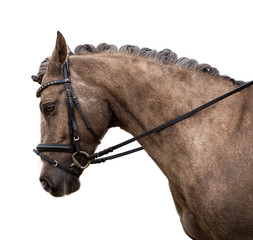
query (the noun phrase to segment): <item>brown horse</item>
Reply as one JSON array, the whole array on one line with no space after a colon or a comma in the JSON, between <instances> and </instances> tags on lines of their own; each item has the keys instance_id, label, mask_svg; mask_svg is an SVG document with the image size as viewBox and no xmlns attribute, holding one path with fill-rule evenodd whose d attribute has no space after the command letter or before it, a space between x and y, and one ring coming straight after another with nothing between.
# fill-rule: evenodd
<instances>
[{"instance_id":1,"label":"brown horse","mask_svg":"<svg viewBox=\"0 0 253 240\"><path fill-rule=\"evenodd\" d=\"M171 191L185 232L193 239L225 239L248 240L253 238L253 150L252 146L253 133L251 129L253 125L253 88L250 87L230 97L169 128L139 140L140 144L168 178ZM70 74L73 90L78 97L80 105L97 136L101 139L110 127L118 126L135 136L153 128L225 93L237 87L240 83L219 75L217 70L206 65L200 65L195 61L183 58L178 59L174 53L168 50L159 53L148 49L139 49L135 47L127 46L118 51L116 47L102 44L97 48L90 45L78 46L75 54L68 57ZM48 143L69 144L69 137L68 114L66 104L66 93L63 85L56 85L45 89L42 93L40 105L41 113L41 143ZM48 162L43 160L43 166L40 179L45 189L54 196L62 196L78 190L80 185L78 177L67 173L58 168L52 167ZM39 74L32 78L42 84L57 79L62 79L63 66L68 54L68 48L62 35L58 33L56 44L52 56L42 63ZM80 140L80 148L89 154L94 152L98 144L85 126L80 115L75 108L76 118ZM58 160L60 164L67 167L71 165L71 154L60 152L46 152L47 156ZM81 175L81 170L74 167L77 176Z\"/></svg>"}]
</instances>

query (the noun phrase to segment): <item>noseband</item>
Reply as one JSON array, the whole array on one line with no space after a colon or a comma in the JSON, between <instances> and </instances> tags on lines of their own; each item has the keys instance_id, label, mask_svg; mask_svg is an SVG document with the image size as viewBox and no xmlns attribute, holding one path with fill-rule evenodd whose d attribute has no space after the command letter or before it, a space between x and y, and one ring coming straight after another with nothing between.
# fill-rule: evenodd
<instances>
[{"instance_id":1,"label":"noseband","mask_svg":"<svg viewBox=\"0 0 253 240\"><path fill-rule=\"evenodd\" d=\"M66 102L68 114L68 119L70 138L70 144L38 144L36 149L32 150L43 159L45 160L54 167L56 167L68 173L77 177L79 176L71 169L74 167L76 167L83 170L83 169L87 168L90 164L94 164L103 162L133 153L141 150L144 148L140 147L125 152L102 158L100 157L114 151L115 150L152 134L158 132L171 126L203 110L228 97L252 85L253 81L244 84L231 91L212 100L190 111L155 128L127 140L97 153L94 153L90 155L80 149L80 143L74 111L75 106L77 108L88 130L93 137L96 143L100 145L100 141L95 133L92 127L81 108L77 98L75 95L71 86L71 81L69 73L68 58L63 67L63 79L51 81L44 84L39 88L36 94L37 97L40 97L42 92L47 88L51 86L56 85L62 84L65 86L66 94ZM72 153L72 165L68 168L62 165L57 161L52 159L41 152L57 152ZM78 156L84 158L87 162L83 167L77 159Z\"/></svg>"}]
</instances>

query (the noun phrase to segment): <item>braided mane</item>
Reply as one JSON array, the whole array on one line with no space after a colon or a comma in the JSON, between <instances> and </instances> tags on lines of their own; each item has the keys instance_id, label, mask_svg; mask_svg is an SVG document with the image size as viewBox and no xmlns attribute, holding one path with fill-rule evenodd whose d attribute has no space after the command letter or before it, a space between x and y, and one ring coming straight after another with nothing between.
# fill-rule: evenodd
<instances>
[{"instance_id":1,"label":"braided mane","mask_svg":"<svg viewBox=\"0 0 253 240\"><path fill-rule=\"evenodd\" d=\"M178 58L177 54L169 49L165 49L159 52L148 48L139 48L138 46L128 45L123 46L118 49L115 45L105 44L107 43L101 43L96 47L90 44L79 45L75 48L74 53L70 52L71 55L75 54L76 55L92 54L96 53L107 52L121 52L127 54L143 56L148 58L155 59L165 64L174 64L182 67L186 69L191 69L218 77L227 79L236 83L240 86L240 83L231 78L227 76L220 75L219 71L216 68L212 67L208 64L200 64L195 60L184 57ZM42 79L48 66L51 57L47 57L47 58L43 60L40 66L38 74L36 76L32 76L33 80L41 84Z\"/></svg>"}]
</instances>

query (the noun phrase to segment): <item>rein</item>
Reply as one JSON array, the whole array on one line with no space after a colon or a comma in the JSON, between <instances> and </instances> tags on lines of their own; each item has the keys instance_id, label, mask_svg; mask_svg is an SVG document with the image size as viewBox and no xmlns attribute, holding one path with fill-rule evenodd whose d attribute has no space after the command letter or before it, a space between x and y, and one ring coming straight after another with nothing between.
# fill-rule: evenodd
<instances>
[{"instance_id":1,"label":"rein","mask_svg":"<svg viewBox=\"0 0 253 240\"><path fill-rule=\"evenodd\" d=\"M39 88L36 94L39 98L41 94L47 87L60 84L64 84L66 91L67 98L66 102L67 106L69 123L70 141L71 144L38 144L36 149L32 150L43 159L45 160L54 167L57 167L62 170L77 177L79 176L73 172L71 168L76 167L82 170L86 168L91 164L95 164L103 162L130 154L139 151L144 149L140 147L124 152L107 157L101 157L107 154L113 152L113 151L131 143L167 128L205 109L226 98L252 85L253 81L248 82L229 92L214 99L174 119L159 126L130 139L105 149L99 152L89 155L85 152L80 150L80 142L74 112L74 105L77 108L87 128L94 139L98 144L101 144L91 125L83 112L77 99L74 94L73 90L71 86L71 80L69 74L68 60L67 59L63 67L63 78L65 79L51 81L44 84ZM54 160L42 153L43 152L61 152L72 153L72 165L68 168L58 163L58 161ZM83 157L87 162L85 166L82 166L77 159L77 155Z\"/></svg>"}]
</instances>

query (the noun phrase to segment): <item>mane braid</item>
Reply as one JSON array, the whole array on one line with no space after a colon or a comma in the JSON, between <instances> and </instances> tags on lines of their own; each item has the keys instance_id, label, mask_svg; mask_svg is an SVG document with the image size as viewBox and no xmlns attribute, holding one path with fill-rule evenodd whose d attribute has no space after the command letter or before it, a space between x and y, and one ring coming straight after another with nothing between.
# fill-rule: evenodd
<instances>
[{"instance_id":1,"label":"mane braid","mask_svg":"<svg viewBox=\"0 0 253 240\"><path fill-rule=\"evenodd\" d=\"M220 75L219 71L215 68L207 64L199 64L196 60L187 58L186 57L178 58L177 54L169 49L165 49L159 52L148 48L139 48L138 46L130 45L124 45L118 49L115 45L105 44L107 43L101 43L96 47L90 44L78 45L74 51L74 55L79 55L92 54L104 52L120 52L133 55L141 56L157 60L165 64L174 64L182 67L186 69L189 69L208 74L221 78L226 79L240 85L243 83L239 81L236 81L228 76ZM41 83L43 77L50 61L50 57L47 57L41 64L37 76L34 76L34 81Z\"/></svg>"}]
</instances>

